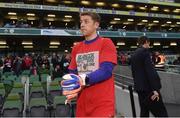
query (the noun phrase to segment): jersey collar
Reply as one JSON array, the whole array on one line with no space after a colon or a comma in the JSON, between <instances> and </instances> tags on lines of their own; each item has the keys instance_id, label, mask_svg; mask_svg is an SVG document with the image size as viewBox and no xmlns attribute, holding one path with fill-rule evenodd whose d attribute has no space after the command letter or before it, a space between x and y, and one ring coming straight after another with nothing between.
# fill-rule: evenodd
<instances>
[{"instance_id":1,"label":"jersey collar","mask_svg":"<svg viewBox=\"0 0 180 118\"><path fill-rule=\"evenodd\" d=\"M91 40L84 40L85 45L86 44L90 44L96 41L99 37L99 35L97 35L97 37Z\"/></svg>"}]
</instances>

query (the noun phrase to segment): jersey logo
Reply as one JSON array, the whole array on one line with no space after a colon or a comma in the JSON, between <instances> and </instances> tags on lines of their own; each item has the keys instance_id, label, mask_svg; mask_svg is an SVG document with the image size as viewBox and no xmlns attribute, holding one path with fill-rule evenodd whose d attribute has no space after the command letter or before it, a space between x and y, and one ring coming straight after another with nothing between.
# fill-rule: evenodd
<instances>
[{"instance_id":1,"label":"jersey logo","mask_svg":"<svg viewBox=\"0 0 180 118\"><path fill-rule=\"evenodd\" d=\"M79 75L80 74L85 74L89 73L98 69L99 65L99 51L93 51L95 52L81 53L77 54L76 57L77 67Z\"/></svg>"}]
</instances>

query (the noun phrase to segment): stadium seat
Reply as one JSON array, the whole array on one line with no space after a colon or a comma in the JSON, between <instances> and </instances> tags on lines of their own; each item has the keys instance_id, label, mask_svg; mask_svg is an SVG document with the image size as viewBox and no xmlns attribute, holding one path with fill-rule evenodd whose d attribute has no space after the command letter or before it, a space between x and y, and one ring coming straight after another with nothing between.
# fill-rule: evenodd
<instances>
[{"instance_id":1,"label":"stadium seat","mask_svg":"<svg viewBox=\"0 0 180 118\"><path fill-rule=\"evenodd\" d=\"M61 90L61 87L59 86L50 86L49 89L49 93L54 92L52 91L57 91L59 96L61 93L60 94Z\"/></svg>"},{"instance_id":2,"label":"stadium seat","mask_svg":"<svg viewBox=\"0 0 180 118\"><path fill-rule=\"evenodd\" d=\"M59 117L70 117L71 115L71 108L69 104L64 105L66 104L65 103L66 97L64 96L56 96L55 95L53 104L54 112L52 114L54 115L52 116Z\"/></svg>"},{"instance_id":3,"label":"stadium seat","mask_svg":"<svg viewBox=\"0 0 180 118\"><path fill-rule=\"evenodd\" d=\"M24 70L21 74L21 75L25 75L29 76L30 74L30 70Z\"/></svg>"},{"instance_id":4,"label":"stadium seat","mask_svg":"<svg viewBox=\"0 0 180 118\"><path fill-rule=\"evenodd\" d=\"M40 76L43 88L44 88L45 92L46 94L47 92L47 80L50 75L48 74L41 74Z\"/></svg>"},{"instance_id":5,"label":"stadium seat","mask_svg":"<svg viewBox=\"0 0 180 118\"><path fill-rule=\"evenodd\" d=\"M53 100L55 96L59 96L62 95L61 88L58 81L53 81L50 83L48 97L48 101L51 103L53 103Z\"/></svg>"},{"instance_id":6,"label":"stadium seat","mask_svg":"<svg viewBox=\"0 0 180 118\"><path fill-rule=\"evenodd\" d=\"M57 77L56 79L55 77L53 81L62 81L64 79L61 77Z\"/></svg>"},{"instance_id":7,"label":"stadium seat","mask_svg":"<svg viewBox=\"0 0 180 118\"><path fill-rule=\"evenodd\" d=\"M3 76L6 77L2 79L4 80L1 82L3 82L5 86L6 94L8 94L11 90L14 82L16 78L16 76L12 75L8 76Z\"/></svg>"},{"instance_id":8,"label":"stadium seat","mask_svg":"<svg viewBox=\"0 0 180 118\"><path fill-rule=\"evenodd\" d=\"M3 83L0 83L0 94L1 96L5 96L5 88Z\"/></svg>"},{"instance_id":9,"label":"stadium seat","mask_svg":"<svg viewBox=\"0 0 180 118\"><path fill-rule=\"evenodd\" d=\"M13 72L4 72L3 75L7 77L14 74Z\"/></svg>"},{"instance_id":10,"label":"stadium seat","mask_svg":"<svg viewBox=\"0 0 180 118\"><path fill-rule=\"evenodd\" d=\"M7 96L11 90L13 85L13 82L11 81L3 81L5 89L5 96Z\"/></svg>"},{"instance_id":11,"label":"stadium seat","mask_svg":"<svg viewBox=\"0 0 180 118\"><path fill-rule=\"evenodd\" d=\"M33 98L30 100L29 109L30 113L30 117L45 117L49 116L49 114L47 110L47 102L45 98Z\"/></svg>"},{"instance_id":12,"label":"stadium seat","mask_svg":"<svg viewBox=\"0 0 180 118\"><path fill-rule=\"evenodd\" d=\"M75 117L76 109L76 100L74 99L72 100L71 101L71 113L72 111L71 116L71 117Z\"/></svg>"},{"instance_id":13,"label":"stadium seat","mask_svg":"<svg viewBox=\"0 0 180 118\"><path fill-rule=\"evenodd\" d=\"M10 75L6 77L8 78L7 79L14 81L16 80L17 76L15 75Z\"/></svg>"},{"instance_id":14,"label":"stadium seat","mask_svg":"<svg viewBox=\"0 0 180 118\"><path fill-rule=\"evenodd\" d=\"M20 75L16 78L16 82L19 82L24 83L26 80L28 76L26 75Z\"/></svg>"},{"instance_id":15,"label":"stadium seat","mask_svg":"<svg viewBox=\"0 0 180 118\"><path fill-rule=\"evenodd\" d=\"M16 82L16 76L14 75L10 75L8 76L4 76L2 77L3 81L3 83L12 85L15 80Z\"/></svg>"},{"instance_id":16,"label":"stadium seat","mask_svg":"<svg viewBox=\"0 0 180 118\"><path fill-rule=\"evenodd\" d=\"M0 67L0 81L1 83L1 79L3 72L3 71Z\"/></svg>"},{"instance_id":17,"label":"stadium seat","mask_svg":"<svg viewBox=\"0 0 180 118\"><path fill-rule=\"evenodd\" d=\"M2 115L5 117L18 117L22 116L22 103L20 99L20 97L18 93L12 93L7 96L9 97L7 97L2 109Z\"/></svg>"},{"instance_id":18,"label":"stadium seat","mask_svg":"<svg viewBox=\"0 0 180 118\"><path fill-rule=\"evenodd\" d=\"M45 95L42 85L40 82L33 82L33 83L30 89L30 98L38 98L46 96Z\"/></svg>"},{"instance_id":19,"label":"stadium seat","mask_svg":"<svg viewBox=\"0 0 180 118\"><path fill-rule=\"evenodd\" d=\"M3 83L0 83L0 107L1 109L4 101L5 93L5 88Z\"/></svg>"},{"instance_id":20,"label":"stadium seat","mask_svg":"<svg viewBox=\"0 0 180 118\"><path fill-rule=\"evenodd\" d=\"M39 75L34 76L36 75L30 75L29 82L30 83L32 83L36 81L39 81Z\"/></svg>"},{"instance_id":21,"label":"stadium seat","mask_svg":"<svg viewBox=\"0 0 180 118\"><path fill-rule=\"evenodd\" d=\"M38 72L40 75L43 74L50 74L50 70L41 68L40 69L39 67Z\"/></svg>"},{"instance_id":22,"label":"stadium seat","mask_svg":"<svg viewBox=\"0 0 180 118\"><path fill-rule=\"evenodd\" d=\"M11 93L18 93L20 96L22 101L24 95L24 91L23 84L18 82L15 82L11 91Z\"/></svg>"},{"instance_id":23,"label":"stadium seat","mask_svg":"<svg viewBox=\"0 0 180 118\"><path fill-rule=\"evenodd\" d=\"M60 84L59 86L59 82L53 81L52 81L49 86L49 92L54 91L60 91L61 89Z\"/></svg>"},{"instance_id":24,"label":"stadium seat","mask_svg":"<svg viewBox=\"0 0 180 118\"><path fill-rule=\"evenodd\" d=\"M59 86L60 85L58 81L51 81L50 86Z\"/></svg>"},{"instance_id":25,"label":"stadium seat","mask_svg":"<svg viewBox=\"0 0 180 118\"><path fill-rule=\"evenodd\" d=\"M7 96L6 100L20 100L20 97L18 93L11 93Z\"/></svg>"},{"instance_id":26,"label":"stadium seat","mask_svg":"<svg viewBox=\"0 0 180 118\"><path fill-rule=\"evenodd\" d=\"M8 77L2 74L1 77L1 82L6 78Z\"/></svg>"},{"instance_id":27,"label":"stadium seat","mask_svg":"<svg viewBox=\"0 0 180 118\"><path fill-rule=\"evenodd\" d=\"M19 100L13 100L11 101L6 101L4 104L2 111L3 116L6 117L18 117L22 116L21 112L22 114L22 102Z\"/></svg>"},{"instance_id":28,"label":"stadium seat","mask_svg":"<svg viewBox=\"0 0 180 118\"><path fill-rule=\"evenodd\" d=\"M49 74L41 74L41 82L46 82L47 80L47 76L48 78Z\"/></svg>"}]
</instances>

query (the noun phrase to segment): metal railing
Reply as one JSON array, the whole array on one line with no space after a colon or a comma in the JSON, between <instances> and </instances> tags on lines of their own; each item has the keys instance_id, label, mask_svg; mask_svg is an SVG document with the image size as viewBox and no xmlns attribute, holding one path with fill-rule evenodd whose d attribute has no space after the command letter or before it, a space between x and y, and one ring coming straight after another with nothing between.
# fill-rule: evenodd
<instances>
[{"instance_id":1,"label":"metal railing","mask_svg":"<svg viewBox=\"0 0 180 118\"><path fill-rule=\"evenodd\" d=\"M177 65L165 64L164 68L166 72L171 72L180 74L180 65Z\"/></svg>"},{"instance_id":2,"label":"metal railing","mask_svg":"<svg viewBox=\"0 0 180 118\"><path fill-rule=\"evenodd\" d=\"M24 103L23 116L24 118L26 115L26 111L29 104L29 77L25 77L23 78L24 80L23 79L24 83L23 81L24 87ZM22 78L21 77L21 79L22 79Z\"/></svg>"},{"instance_id":3,"label":"metal railing","mask_svg":"<svg viewBox=\"0 0 180 118\"><path fill-rule=\"evenodd\" d=\"M134 82L132 77L121 75L117 73L113 73L115 78L115 81L116 85L121 86L123 88L124 88L128 89L128 85L129 87L131 84L132 88L134 86Z\"/></svg>"}]
</instances>

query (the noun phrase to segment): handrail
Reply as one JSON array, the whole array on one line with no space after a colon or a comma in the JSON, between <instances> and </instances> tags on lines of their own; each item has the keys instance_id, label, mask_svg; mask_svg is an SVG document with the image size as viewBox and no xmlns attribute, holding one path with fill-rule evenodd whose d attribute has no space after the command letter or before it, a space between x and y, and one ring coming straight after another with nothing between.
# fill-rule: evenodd
<instances>
[{"instance_id":1,"label":"handrail","mask_svg":"<svg viewBox=\"0 0 180 118\"><path fill-rule=\"evenodd\" d=\"M29 105L29 77L25 77L24 86L24 106L23 113L23 117L27 116L26 115L27 106ZM22 79L22 78L21 77L21 79Z\"/></svg>"},{"instance_id":2,"label":"handrail","mask_svg":"<svg viewBox=\"0 0 180 118\"><path fill-rule=\"evenodd\" d=\"M175 65L169 64L165 64L164 66L164 70L167 72L171 72L180 74L180 65Z\"/></svg>"},{"instance_id":3,"label":"handrail","mask_svg":"<svg viewBox=\"0 0 180 118\"><path fill-rule=\"evenodd\" d=\"M121 75L117 73L112 73L116 76L119 76L124 78L133 79L133 78L129 76Z\"/></svg>"},{"instance_id":4,"label":"handrail","mask_svg":"<svg viewBox=\"0 0 180 118\"><path fill-rule=\"evenodd\" d=\"M164 64L164 65L160 67L156 67L154 68L158 71L170 72L178 74L180 74L180 65ZM122 66L127 66L125 65L119 65ZM127 78L129 78L128 76ZM122 75L121 74L121 76L122 76ZM126 76L125 75L125 77L126 77Z\"/></svg>"},{"instance_id":5,"label":"handrail","mask_svg":"<svg viewBox=\"0 0 180 118\"><path fill-rule=\"evenodd\" d=\"M180 68L180 65L169 64L165 64L165 66L176 67Z\"/></svg>"},{"instance_id":6,"label":"handrail","mask_svg":"<svg viewBox=\"0 0 180 118\"><path fill-rule=\"evenodd\" d=\"M133 92L133 88L130 84L128 87L128 89L130 94L130 98L132 111L132 116L135 117L136 117L136 111L134 99Z\"/></svg>"},{"instance_id":7,"label":"handrail","mask_svg":"<svg viewBox=\"0 0 180 118\"><path fill-rule=\"evenodd\" d=\"M134 89L134 82L132 77L122 75L115 73L113 73L115 78L115 81L116 85L120 86L124 89L128 89L128 86L132 86Z\"/></svg>"}]
</instances>

